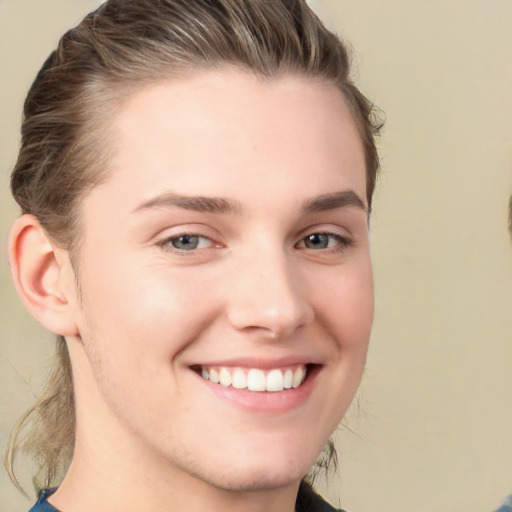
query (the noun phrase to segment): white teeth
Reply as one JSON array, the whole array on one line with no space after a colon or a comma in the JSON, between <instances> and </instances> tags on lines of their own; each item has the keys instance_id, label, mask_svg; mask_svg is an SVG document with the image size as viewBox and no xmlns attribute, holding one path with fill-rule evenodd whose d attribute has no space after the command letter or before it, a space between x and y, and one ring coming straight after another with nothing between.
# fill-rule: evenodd
<instances>
[{"instance_id":1,"label":"white teeth","mask_svg":"<svg viewBox=\"0 0 512 512\"><path fill-rule=\"evenodd\" d=\"M211 369L210 372L209 380L214 383L219 383L220 381L219 375L217 371L215 369Z\"/></svg>"},{"instance_id":2,"label":"white teeth","mask_svg":"<svg viewBox=\"0 0 512 512\"><path fill-rule=\"evenodd\" d=\"M231 375L226 368L221 368L220 370L219 377L220 383L222 386L227 387L231 385L232 383L232 379Z\"/></svg>"},{"instance_id":3,"label":"white teeth","mask_svg":"<svg viewBox=\"0 0 512 512\"><path fill-rule=\"evenodd\" d=\"M247 388L251 391L266 391L266 380L265 375L263 371L258 369L251 369L248 374L247 383Z\"/></svg>"},{"instance_id":4,"label":"white teeth","mask_svg":"<svg viewBox=\"0 0 512 512\"><path fill-rule=\"evenodd\" d=\"M289 389L292 387L293 379L293 372L291 369L287 369L284 375L283 380L283 385L284 389Z\"/></svg>"},{"instance_id":5,"label":"white teeth","mask_svg":"<svg viewBox=\"0 0 512 512\"><path fill-rule=\"evenodd\" d=\"M293 375L292 386L293 388L297 388L303 382L305 375L305 368L302 366L298 366Z\"/></svg>"},{"instance_id":6,"label":"white teeth","mask_svg":"<svg viewBox=\"0 0 512 512\"><path fill-rule=\"evenodd\" d=\"M266 372L258 368L249 369L222 367L210 368L206 367L202 367L200 373L203 378L224 387L232 387L238 389L246 389L257 392L276 392L299 387L304 381L306 374L306 365L298 365L294 371L291 367L284 370L276 368Z\"/></svg>"},{"instance_id":7,"label":"white teeth","mask_svg":"<svg viewBox=\"0 0 512 512\"><path fill-rule=\"evenodd\" d=\"M281 370L276 369L270 371L267 376L266 383L266 390L271 392L282 391L283 389L283 375Z\"/></svg>"},{"instance_id":8,"label":"white teeth","mask_svg":"<svg viewBox=\"0 0 512 512\"><path fill-rule=\"evenodd\" d=\"M239 389L243 389L247 388L248 382L247 383L248 380L246 374L241 370L239 369L235 370L235 371L233 375L232 384L233 387Z\"/></svg>"}]
</instances>

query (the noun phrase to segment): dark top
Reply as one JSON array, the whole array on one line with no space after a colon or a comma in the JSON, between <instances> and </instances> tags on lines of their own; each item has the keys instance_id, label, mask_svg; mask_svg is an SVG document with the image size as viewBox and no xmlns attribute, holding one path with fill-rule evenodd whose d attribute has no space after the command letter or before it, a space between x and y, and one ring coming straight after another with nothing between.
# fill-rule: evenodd
<instances>
[{"instance_id":1,"label":"dark top","mask_svg":"<svg viewBox=\"0 0 512 512\"><path fill-rule=\"evenodd\" d=\"M53 489L45 489L40 491L39 495L38 500L35 505L31 508L29 512L60 512L47 502L47 498L54 492L55 492L56 488Z\"/></svg>"},{"instance_id":2,"label":"dark top","mask_svg":"<svg viewBox=\"0 0 512 512\"><path fill-rule=\"evenodd\" d=\"M344 512L340 509L334 509L317 494L313 490L308 484L302 482L300 486L296 504L296 512ZM58 512L60 511L47 502L47 498L57 489L45 489L40 492L37 503L31 508L29 512Z\"/></svg>"},{"instance_id":3,"label":"dark top","mask_svg":"<svg viewBox=\"0 0 512 512\"><path fill-rule=\"evenodd\" d=\"M505 501L495 512L512 512L512 494L508 496L508 497Z\"/></svg>"}]
</instances>

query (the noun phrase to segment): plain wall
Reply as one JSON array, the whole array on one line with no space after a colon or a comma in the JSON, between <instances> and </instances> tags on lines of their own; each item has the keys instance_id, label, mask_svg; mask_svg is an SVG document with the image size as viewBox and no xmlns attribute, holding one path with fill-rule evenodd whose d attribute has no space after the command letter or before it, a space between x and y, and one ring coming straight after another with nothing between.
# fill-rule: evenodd
<instances>
[{"instance_id":1,"label":"plain wall","mask_svg":"<svg viewBox=\"0 0 512 512\"><path fill-rule=\"evenodd\" d=\"M330 25L353 44L356 83L386 113L386 124L380 144L382 171L376 195L371 229L376 285L376 316L367 369L360 392L337 437L341 470L327 482L327 496L351 512L481 512L493 510L512 489L512 263L507 226L508 197L512 189L512 0L314 0L310 2ZM0 442L3 447L14 421L31 402L51 364L54 337L43 331L25 312L10 283L6 251L7 230L19 212L8 192L8 177L16 157L23 98L35 74L63 32L99 3L95 0L0 0ZM2 470L0 474L0 512L27 510L29 502L18 493Z\"/></svg>"}]
</instances>

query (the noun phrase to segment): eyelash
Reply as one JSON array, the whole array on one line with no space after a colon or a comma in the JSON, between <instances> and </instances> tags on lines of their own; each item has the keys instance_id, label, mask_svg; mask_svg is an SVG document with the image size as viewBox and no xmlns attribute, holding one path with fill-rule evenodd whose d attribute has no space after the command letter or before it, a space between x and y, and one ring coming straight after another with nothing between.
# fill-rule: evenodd
<instances>
[{"instance_id":1,"label":"eyelash","mask_svg":"<svg viewBox=\"0 0 512 512\"><path fill-rule=\"evenodd\" d=\"M210 238L203 235L190 232L191 233L184 233L173 236L165 239L157 244L164 250L181 254L193 253L197 250L205 249L205 247L195 247L189 250L183 249L178 248L173 246L173 242L183 238L195 239L199 239L199 245L201 240L205 240L212 245L216 245L214 241Z\"/></svg>"},{"instance_id":2,"label":"eyelash","mask_svg":"<svg viewBox=\"0 0 512 512\"><path fill-rule=\"evenodd\" d=\"M331 253L336 253L341 252L353 245L353 240L335 233L316 231L302 236L299 242L296 243L294 247L303 250L321 251ZM220 247L220 244L216 244L212 239L204 235L191 232L178 234L167 238L157 244L164 250L182 255L191 254L198 250L212 248L210 247L194 247L189 250L180 248L174 246L174 242L180 239L198 239L198 244L201 244L201 241L208 241L208 245ZM307 241L314 237L328 237L327 242L328 246L317 249L311 247L307 247ZM333 239L336 243L332 246L329 246Z\"/></svg>"},{"instance_id":3,"label":"eyelash","mask_svg":"<svg viewBox=\"0 0 512 512\"><path fill-rule=\"evenodd\" d=\"M301 249L310 249L316 252L316 250L331 253L336 253L341 252L353 245L353 240L338 234L329 232L316 231L307 234L303 236L299 242L294 246ZM327 241L328 245L333 239L335 242L334 246L329 247L324 247L319 249L309 248L306 245L308 239L311 240L311 238L316 236L317 237L328 237L331 239Z\"/></svg>"}]
</instances>

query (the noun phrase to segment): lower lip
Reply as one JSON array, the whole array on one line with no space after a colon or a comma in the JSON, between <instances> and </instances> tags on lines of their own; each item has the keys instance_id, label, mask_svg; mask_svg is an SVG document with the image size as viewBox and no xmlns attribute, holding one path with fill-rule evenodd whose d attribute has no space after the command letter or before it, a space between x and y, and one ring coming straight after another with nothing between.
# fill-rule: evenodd
<instances>
[{"instance_id":1,"label":"lower lip","mask_svg":"<svg viewBox=\"0 0 512 512\"><path fill-rule=\"evenodd\" d=\"M253 392L246 389L239 389L231 387L225 387L202 378L201 376L194 372L197 377L207 389L221 399L227 401L233 405L254 413L273 415L282 414L300 407L307 401L313 390L315 381L320 369L316 364L313 368L309 369L306 379L298 388L294 388L277 392Z\"/></svg>"}]
</instances>

